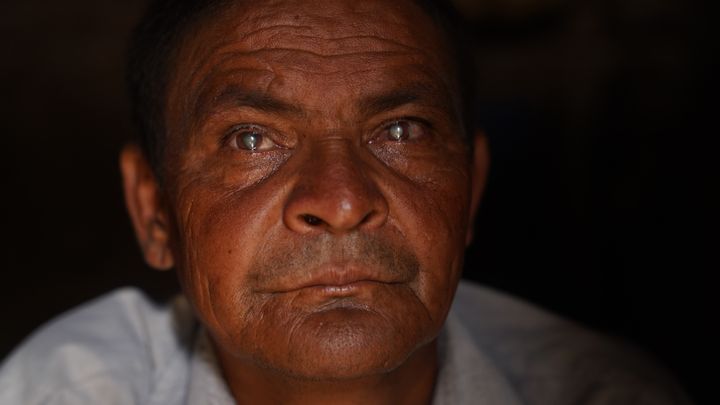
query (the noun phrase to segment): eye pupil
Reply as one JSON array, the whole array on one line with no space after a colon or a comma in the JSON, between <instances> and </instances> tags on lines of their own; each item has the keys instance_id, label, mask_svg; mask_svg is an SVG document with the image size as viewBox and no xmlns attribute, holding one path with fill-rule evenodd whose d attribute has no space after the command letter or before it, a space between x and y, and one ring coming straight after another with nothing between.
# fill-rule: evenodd
<instances>
[{"instance_id":1,"label":"eye pupil","mask_svg":"<svg viewBox=\"0 0 720 405\"><path fill-rule=\"evenodd\" d=\"M246 132L241 135L240 140L244 148L253 151L257 149L261 139L261 135L253 132Z\"/></svg>"},{"instance_id":2,"label":"eye pupil","mask_svg":"<svg viewBox=\"0 0 720 405\"><path fill-rule=\"evenodd\" d=\"M392 140L399 141L404 140L407 136L407 132L403 125L400 123L394 123L389 129L389 136Z\"/></svg>"}]
</instances>

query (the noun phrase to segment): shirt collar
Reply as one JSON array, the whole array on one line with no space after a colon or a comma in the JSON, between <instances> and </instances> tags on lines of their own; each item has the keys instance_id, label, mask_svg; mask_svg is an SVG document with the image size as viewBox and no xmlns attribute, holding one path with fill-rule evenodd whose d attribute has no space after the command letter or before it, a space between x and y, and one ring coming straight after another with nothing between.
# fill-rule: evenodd
<instances>
[{"instance_id":1,"label":"shirt collar","mask_svg":"<svg viewBox=\"0 0 720 405\"><path fill-rule=\"evenodd\" d=\"M207 333L204 329L200 329L193 348L193 352L190 362L190 379L188 388L187 405L194 405L205 404L212 405L233 405L235 402L231 395L227 385L224 380L213 348Z\"/></svg>"},{"instance_id":2,"label":"shirt collar","mask_svg":"<svg viewBox=\"0 0 720 405\"><path fill-rule=\"evenodd\" d=\"M521 405L520 401L504 376L487 356L483 354L457 316L451 311L438 341L440 364L432 405L468 405L473 404L496 405Z\"/></svg>"}]
</instances>

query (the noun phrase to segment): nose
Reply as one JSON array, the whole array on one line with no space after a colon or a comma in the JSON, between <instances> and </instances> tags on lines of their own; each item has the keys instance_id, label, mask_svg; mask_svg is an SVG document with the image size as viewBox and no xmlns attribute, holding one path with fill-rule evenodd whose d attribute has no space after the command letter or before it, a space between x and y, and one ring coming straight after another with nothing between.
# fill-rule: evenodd
<instances>
[{"instance_id":1,"label":"nose","mask_svg":"<svg viewBox=\"0 0 720 405\"><path fill-rule=\"evenodd\" d=\"M355 230L377 228L386 222L388 214L388 204L375 182L368 177L367 169L350 142L345 140L326 140L313 145L304 159L299 172L299 179L294 185L285 204L283 218L286 226L293 231L304 234L322 231L338 234L351 232Z\"/></svg>"}]
</instances>

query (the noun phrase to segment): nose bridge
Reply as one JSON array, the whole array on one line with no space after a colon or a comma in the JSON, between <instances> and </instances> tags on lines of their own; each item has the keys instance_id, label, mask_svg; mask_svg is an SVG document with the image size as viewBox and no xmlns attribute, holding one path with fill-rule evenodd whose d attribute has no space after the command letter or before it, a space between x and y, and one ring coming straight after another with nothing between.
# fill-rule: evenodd
<instances>
[{"instance_id":1,"label":"nose bridge","mask_svg":"<svg viewBox=\"0 0 720 405\"><path fill-rule=\"evenodd\" d=\"M354 150L351 141L344 139L330 139L316 142L312 147L310 155L306 163L307 167L303 174L308 173L300 180L315 183L313 187L326 187L325 192L329 198L331 194L342 194L349 192L359 197L364 194L361 189L367 186L367 178L362 167L362 163Z\"/></svg>"},{"instance_id":2,"label":"nose bridge","mask_svg":"<svg viewBox=\"0 0 720 405\"><path fill-rule=\"evenodd\" d=\"M370 227L377 226L385 221L387 214L387 204L374 182L370 177L365 163L351 140L340 138L318 140L309 145L298 172L299 177L290 195L285 208L285 223L293 230L303 233L317 230L321 228L334 233L350 231L359 227Z\"/></svg>"}]
</instances>

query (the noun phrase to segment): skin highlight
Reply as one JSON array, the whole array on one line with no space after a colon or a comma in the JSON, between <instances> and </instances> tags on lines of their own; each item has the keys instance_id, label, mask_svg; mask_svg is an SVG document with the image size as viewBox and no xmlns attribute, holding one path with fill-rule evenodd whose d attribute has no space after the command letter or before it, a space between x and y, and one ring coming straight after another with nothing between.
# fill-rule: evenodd
<instances>
[{"instance_id":1,"label":"skin highlight","mask_svg":"<svg viewBox=\"0 0 720 405\"><path fill-rule=\"evenodd\" d=\"M212 340L228 385L239 403L429 403L437 369L436 338L444 322L460 276L464 247L470 237L470 224L480 197L487 163L485 140L476 138L474 160L465 140L457 106L457 89L440 34L429 17L409 1L336 1L319 10L315 1L271 1L261 5L233 4L196 28L179 49L165 107L168 138L163 188L159 186L149 165L137 147L126 147L121 157L128 208L148 263L159 269L175 267L184 291ZM261 141L257 150L243 149L242 138L250 133ZM401 123L406 137L399 141L388 136L390 126Z\"/></svg>"}]
</instances>

